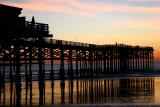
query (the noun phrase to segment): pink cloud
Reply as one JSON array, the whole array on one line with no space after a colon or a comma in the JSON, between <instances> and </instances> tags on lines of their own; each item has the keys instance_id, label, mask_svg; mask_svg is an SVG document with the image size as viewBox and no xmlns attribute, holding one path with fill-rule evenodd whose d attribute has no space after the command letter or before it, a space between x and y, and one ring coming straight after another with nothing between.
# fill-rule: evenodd
<instances>
[{"instance_id":1,"label":"pink cloud","mask_svg":"<svg viewBox=\"0 0 160 107\"><path fill-rule=\"evenodd\" d=\"M7 4L13 6L19 7L30 10L37 11L42 11L57 12L68 13L72 11L72 8L61 5L54 3L50 4L52 3L44 2L40 2L42 1L36 2L33 0L34 1L30 1L23 3L9 2L4 2L4 4Z\"/></svg>"},{"instance_id":2,"label":"pink cloud","mask_svg":"<svg viewBox=\"0 0 160 107\"><path fill-rule=\"evenodd\" d=\"M74 14L84 16L89 16L96 15L100 13L113 12L143 12L156 13L160 13L160 7L139 7L129 6L125 4L121 5L117 4L105 3L106 4L100 3L96 3L86 2L79 0L38 0L40 1L34 0L28 0L24 3L20 2L8 2L4 0L2 3L15 6L34 11L41 11L58 12L72 14ZM137 1L139 0L135 0Z\"/></svg>"}]
</instances>

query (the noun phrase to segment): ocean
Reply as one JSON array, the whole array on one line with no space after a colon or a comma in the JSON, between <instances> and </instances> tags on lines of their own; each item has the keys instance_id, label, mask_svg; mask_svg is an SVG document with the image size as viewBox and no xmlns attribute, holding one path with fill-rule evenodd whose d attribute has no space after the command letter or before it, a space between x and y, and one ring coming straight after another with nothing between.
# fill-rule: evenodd
<instances>
[{"instance_id":1,"label":"ocean","mask_svg":"<svg viewBox=\"0 0 160 107\"><path fill-rule=\"evenodd\" d=\"M125 76L121 75L117 77L98 78L90 79L92 78L81 79L77 79L55 80L46 80L41 84L42 86L39 85L39 81L33 81L26 83L25 81L21 81L20 89L21 90L17 91L17 85L14 81L14 83L6 82L5 83L1 82L0 87L0 106L5 107L12 106L17 106L17 102L19 106L37 106L41 105L50 107L51 106L59 106L70 105L68 106L75 105L79 105L102 106L106 106L108 105L112 107L113 106L121 105L122 107L124 106L137 105L141 106L142 105L160 105L160 76L158 75L132 76ZM159 72L160 68L160 63L156 63L154 64L155 70L155 72ZM36 72L38 69L38 65L34 64L36 65L32 66L32 70ZM45 70L48 71L50 70L50 64L46 64L45 66ZM8 74L11 69L9 67L5 67L6 75ZM25 73L25 68L26 67L22 66L21 67L22 75L24 71ZM59 69L59 65L55 65L54 69L55 71ZM67 65L65 65L65 69L67 69ZM41 88L42 91L40 91L40 86ZM17 96L19 96L18 98L17 100ZM42 92L42 94L39 93Z\"/></svg>"}]
</instances>

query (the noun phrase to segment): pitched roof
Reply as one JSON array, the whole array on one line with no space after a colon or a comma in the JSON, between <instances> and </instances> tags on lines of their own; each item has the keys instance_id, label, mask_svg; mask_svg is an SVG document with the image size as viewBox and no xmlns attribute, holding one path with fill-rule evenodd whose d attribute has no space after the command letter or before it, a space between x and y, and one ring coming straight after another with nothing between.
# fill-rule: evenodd
<instances>
[{"instance_id":1,"label":"pitched roof","mask_svg":"<svg viewBox=\"0 0 160 107\"><path fill-rule=\"evenodd\" d=\"M21 14L21 12L22 8L15 7L2 4L0 4L0 13L3 14L11 14L14 15L12 14L17 15Z\"/></svg>"}]
</instances>

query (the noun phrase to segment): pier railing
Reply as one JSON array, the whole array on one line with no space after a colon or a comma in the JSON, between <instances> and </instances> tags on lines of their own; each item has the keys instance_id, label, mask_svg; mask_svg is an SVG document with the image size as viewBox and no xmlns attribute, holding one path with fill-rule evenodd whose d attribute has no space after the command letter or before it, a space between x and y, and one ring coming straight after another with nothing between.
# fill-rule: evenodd
<instances>
[{"instance_id":1,"label":"pier railing","mask_svg":"<svg viewBox=\"0 0 160 107\"><path fill-rule=\"evenodd\" d=\"M117 72L121 73L130 72L141 72L152 71L154 68L154 58L153 53L154 49L151 47L145 47L125 45L121 44L107 45L101 45L91 44L76 42L60 40L51 39L46 40L42 38L37 40L33 39L29 40L19 40L13 41L6 45L2 45L0 49L0 63L2 67L5 71L3 72L10 72L8 68L6 68L10 66L11 68L16 67L16 62L18 59L21 73L23 74L27 71L37 72L37 77L39 70L43 70L44 76L52 75L53 77L64 78L80 78L86 76L99 76L103 74L103 76ZM34 69L32 67L38 68ZM18 58L17 56L18 53Z\"/></svg>"},{"instance_id":2,"label":"pier railing","mask_svg":"<svg viewBox=\"0 0 160 107\"><path fill-rule=\"evenodd\" d=\"M47 36L49 33L49 29L48 24L38 23L34 23L27 21L25 21L25 33L29 33L30 34L34 33L40 35L38 36L42 35L40 36L45 35Z\"/></svg>"}]
</instances>

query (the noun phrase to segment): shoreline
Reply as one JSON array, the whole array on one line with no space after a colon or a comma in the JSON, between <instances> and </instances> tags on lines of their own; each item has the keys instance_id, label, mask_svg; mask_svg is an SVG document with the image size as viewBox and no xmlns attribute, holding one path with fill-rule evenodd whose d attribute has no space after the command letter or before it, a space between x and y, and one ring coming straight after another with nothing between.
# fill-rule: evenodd
<instances>
[{"instance_id":1,"label":"shoreline","mask_svg":"<svg viewBox=\"0 0 160 107\"><path fill-rule=\"evenodd\" d=\"M135 72L134 70L134 72L126 71L126 73L122 72L124 73L120 72L116 72L114 71L113 73L107 74L103 75L105 74L99 74L95 76L87 76L87 75L75 77L71 78L72 77L59 78L61 77L55 77L52 79L49 78L49 76L45 76L45 77L44 81L48 81L49 79L49 81L60 80L94 80L99 79L97 80L102 79L107 79L105 80L112 79L124 79L131 78L135 78L142 77L140 78L145 77L160 77L160 71L158 70L154 71L139 71ZM36 76L32 78L32 81L39 81L38 79L38 75L33 75ZM5 83L10 83L10 82L9 78L6 78L5 76ZM21 82L25 82L25 76L22 76L20 77L24 79L21 79ZM15 82L17 81L12 81Z\"/></svg>"}]
</instances>

